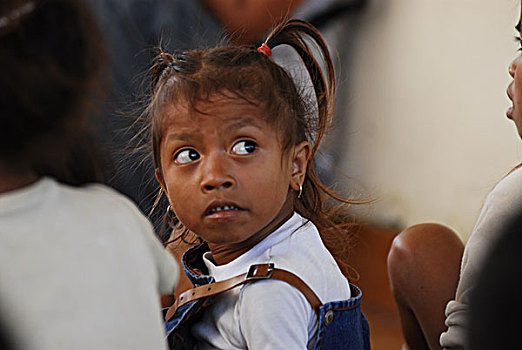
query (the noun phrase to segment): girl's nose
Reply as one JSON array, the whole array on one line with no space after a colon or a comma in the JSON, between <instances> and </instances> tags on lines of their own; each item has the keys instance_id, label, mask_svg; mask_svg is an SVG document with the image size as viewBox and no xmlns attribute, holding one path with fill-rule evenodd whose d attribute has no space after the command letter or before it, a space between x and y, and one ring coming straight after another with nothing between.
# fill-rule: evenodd
<instances>
[{"instance_id":1,"label":"girl's nose","mask_svg":"<svg viewBox=\"0 0 522 350\"><path fill-rule=\"evenodd\" d=\"M201 190L205 193L220 189L226 189L234 187L236 183L235 179L230 172L230 168L226 165L226 161L223 157L216 155L211 155L206 157L205 161L205 166L201 169L203 173L202 176L201 186Z\"/></svg>"}]
</instances>

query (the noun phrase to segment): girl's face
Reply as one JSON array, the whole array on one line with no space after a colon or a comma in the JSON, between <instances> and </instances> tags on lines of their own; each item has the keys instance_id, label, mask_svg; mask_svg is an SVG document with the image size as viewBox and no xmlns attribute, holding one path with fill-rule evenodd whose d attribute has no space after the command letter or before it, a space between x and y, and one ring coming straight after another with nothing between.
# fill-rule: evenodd
<instances>
[{"instance_id":1,"label":"girl's face","mask_svg":"<svg viewBox=\"0 0 522 350\"><path fill-rule=\"evenodd\" d=\"M511 107L509 107L506 113L507 117L515 122L520 137L522 137L522 54L519 54L511 63L509 66L509 74L512 76L513 80L509 85L507 89L508 96L513 103ZM520 41L520 32L521 24L520 21L516 28L519 33L518 38Z\"/></svg>"},{"instance_id":2,"label":"girl's face","mask_svg":"<svg viewBox=\"0 0 522 350\"><path fill-rule=\"evenodd\" d=\"M186 104L164 107L162 113L162 140L160 144L161 169L156 170L157 177L166 193L172 208L181 222L189 229L209 243L227 245L243 242L272 224L279 216L291 198L290 191L299 189L299 185L303 182L311 145L306 141L283 153L278 133L260 117L264 112L263 108L248 103L240 99L217 97L210 102L202 102L197 105L197 111L188 108Z\"/></svg>"}]
</instances>

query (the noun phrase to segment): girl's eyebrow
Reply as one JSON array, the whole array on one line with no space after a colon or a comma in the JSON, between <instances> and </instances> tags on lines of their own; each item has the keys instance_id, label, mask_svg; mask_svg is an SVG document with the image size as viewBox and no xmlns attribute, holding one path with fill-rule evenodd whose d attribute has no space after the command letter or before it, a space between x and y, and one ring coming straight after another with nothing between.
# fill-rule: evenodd
<instances>
[{"instance_id":1,"label":"girl's eyebrow","mask_svg":"<svg viewBox=\"0 0 522 350\"><path fill-rule=\"evenodd\" d=\"M193 140L196 136L192 133L184 132L174 132L170 134L169 134L167 138L167 141L172 141L176 140L185 141Z\"/></svg>"},{"instance_id":2,"label":"girl's eyebrow","mask_svg":"<svg viewBox=\"0 0 522 350\"><path fill-rule=\"evenodd\" d=\"M181 132L173 132L168 135L166 141L191 141L198 138L203 137L199 134L190 132L179 131ZM228 130L232 130L234 131L246 127L251 127L260 128L259 124L256 122L255 118L251 118L237 117L238 121L233 123L228 126Z\"/></svg>"},{"instance_id":3,"label":"girl's eyebrow","mask_svg":"<svg viewBox=\"0 0 522 350\"><path fill-rule=\"evenodd\" d=\"M249 127L249 126L258 128L260 127L259 125L254 118L248 118L240 117L238 121L228 126L229 129L237 130L245 127Z\"/></svg>"}]
</instances>

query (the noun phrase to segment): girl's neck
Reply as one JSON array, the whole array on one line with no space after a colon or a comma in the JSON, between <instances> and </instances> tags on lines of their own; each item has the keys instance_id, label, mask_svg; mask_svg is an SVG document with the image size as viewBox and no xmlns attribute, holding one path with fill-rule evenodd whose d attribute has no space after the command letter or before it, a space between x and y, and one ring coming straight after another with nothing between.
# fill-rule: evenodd
<instances>
[{"instance_id":1,"label":"girl's neck","mask_svg":"<svg viewBox=\"0 0 522 350\"><path fill-rule=\"evenodd\" d=\"M288 220L293 214L293 198L289 195L276 217L260 230L244 241L235 244L223 245L208 243L210 249L212 253L212 256L216 265L220 265L227 264L245 253L272 233Z\"/></svg>"}]
</instances>

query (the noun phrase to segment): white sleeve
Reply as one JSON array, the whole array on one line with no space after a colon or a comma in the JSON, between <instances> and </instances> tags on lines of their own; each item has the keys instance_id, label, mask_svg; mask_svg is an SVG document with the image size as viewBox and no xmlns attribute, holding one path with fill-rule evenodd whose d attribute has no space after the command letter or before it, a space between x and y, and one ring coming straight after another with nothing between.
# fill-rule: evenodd
<instances>
[{"instance_id":1,"label":"white sleeve","mask_svg":"<svg viewBox=\"0 0 522 350\"><path fill-rule=\"evenodd\" d=\"M286 282L273 280L265 280L244 286L240 294L238 306L240 329L249 350L268 350L307 349L309 334L309 327L312 317L314 322L316 316L311 306L302 293Z\"/></svg>"}]
</instances>

